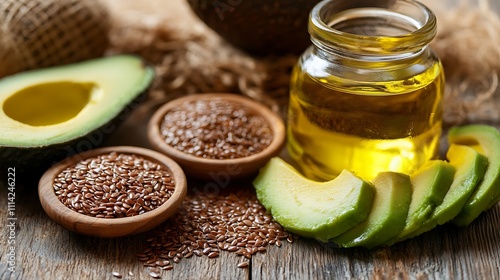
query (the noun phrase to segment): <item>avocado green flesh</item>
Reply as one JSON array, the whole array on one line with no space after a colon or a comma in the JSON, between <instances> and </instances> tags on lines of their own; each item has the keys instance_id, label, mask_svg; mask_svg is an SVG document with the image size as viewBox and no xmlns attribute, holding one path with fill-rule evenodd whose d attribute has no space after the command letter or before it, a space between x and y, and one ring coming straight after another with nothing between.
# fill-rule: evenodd
<instances>
[{"instance_id":1,"label":"avocado green flesh","mask_svg":"<svg viewBox=\"0 0 500 280\"><path fill-rule=\"evenodd\" d=\"M106 124L116 117L121 111L141 94L150 84L154 75L153 70L145 65L141 59L135 56L121 55L91 60L79 63L56 67L30 71L11 76L0 80L0 141L0 150L4 147L12 147L25 148L49 146L60 143L64 143L83 136Z\"/></svg>"},{"instance_id":2,"label":"avocado green flesh","mask_svg":"<svg viewBox=\"0 0 500 280\"><path fill-rule=\"evenodd\" d=\"M276 157L270 160L268 164L262 168L258 176L253 183L259 200L272 215L276 221L286 229L305 237L310 237L324 242L346 231L366 218L370 210L374 194L373 186L350 172L345 170L334 180L326 182L317 182L307 179L301 175L292 167L281 159Z\"/></svg>"},{"instance_id":3,"label":"avocado green flesh","mask_svg":"<svg viewBox=\"0 0 500 280\"><path fill-rule=\"evenodd\" d=\"M451 185L452 184L455 172L455 168L447 162L438 160L431 160L418 169L415 173L410 176L412 187L412 197L404 229L399 233L395 239L387 244L393 244L399 240L403 240L409 234L415 231L431 217L436 207L441 204Z\"/></svg>"},{"instance_id":4,"label":"avocado green flesh","mask_svg":"<svg viewBox=\"0 0 500 280\"><path fill-rule=\"evenodd\" d=\"M472 194L480 180L483 178L487 165L487 159L473 149L467 146L452 144L447 153L447 157L450 163L456 170L453 181L441 204L437 206L432 216L419 228L405 237L409 238L414 237L430 230L451 220L456 217Z\"/></svg>"},{"instance_id":5,"label":"avocado green flesh","mask_svg":"<svg viewBox=\"0 0 500 280\"><path fill-rule=\"evenodd\" d=\"M466 203L462 210L453 221L454 225L465 226L469 224L483 212L496 204L500 199L500 133L496 128L486 125L466 125L468 126L456 127L449 130L448 138L450 143L470 146L480 153L488 158L489 163L483 179L473 194Z\"/></svg>"},{"instance_id":6,"label":"avocado green flesh","mask_svg":"<svg viewBox=\"0 0 500 280\"><path fill-rule=\"evenodd\" d=\"M343 247L364 246L362 247L372 248L383 244L390 239L394 237L404 228L411 200L412 192L410 177L404 174L392 172L381 172L375 177L373 181L376 191L371 210L367 219L346 232L331 240Z\"/></svg>"}]
</instances>

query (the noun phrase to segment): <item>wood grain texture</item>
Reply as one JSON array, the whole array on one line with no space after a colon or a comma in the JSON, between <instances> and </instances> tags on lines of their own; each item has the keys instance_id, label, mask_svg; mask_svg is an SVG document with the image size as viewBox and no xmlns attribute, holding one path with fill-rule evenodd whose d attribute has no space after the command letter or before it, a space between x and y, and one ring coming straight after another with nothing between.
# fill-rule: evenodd
<instances>
[{"instance_id":1,"label":"wood grain texture","mask_svg":"<svg viewBox=\"0 0 500 280\"><path fill-rule=\"evenodd\" d=\"M358 249L340 249L321 244L313 240L300 239L292 244L285 243L279 248L269 245L267 253L254 255L248 268L240 269L235 266L246 259L223 251L218 259L214 259L193 257L179 262L172 271L163 271L162 279L329 279L482 279L500 279L500 203L493 208L484 213L469 226L465 228L460 228L450 225L441 226L421 236L395 245L389 248L380 248L372 250ZM7 230L4 225L7 214L7 178L0 178L0 217L3 222L0 241L0 279L40 279L44 280L71 279L118 279L112 276L113 271L121 273L124 279L152 279L135 254L142 252L148 232L129 237L113 239L102 239L83 236L67 231L51 220L45 213L40 204L36 187L36 178L31 178L33 182L24 186L19 183L16 188L16 215L17 219L16 240L16 272L12 274L7 270ZM144 136L146 131L145 120L138 118L133 114L116 132L108 144L113 145L119 144L149 147ZM197 187L189 182L189 188ZM127 276L130 271L134 276Z\"/></svg>"},{"instance_id":2,"label":"wood grain texture","mask_svg":"<svg viewBox=\"0 0 500 280\"><path fill-rule=\"evenodd\" d=\"M313 240L300 239L292 244L284 243L280 248L270 246L265 254L259 253L252 258L250 267L243 269L235 268L245 258L224 252L216 259L194 257L180 262L172 271L163 272L163 279L350 279L500 279L500 203L465 228L460 228L449 225L441 226L421 236L395 245L389 248L380 248L372 250L358 249L340 249L321 244ZM11 273L7 270L8 232L6 219L7 215L7 199L6 178L0 178L0 217L2 221L0 243L0 279L118 279L112 276L113 270L121 273L124 279L152 279L135 255L141 252L149 232L129 237L113 239L102 239L83 236L65 230L50 219L43 210L39 201L35 182L24 186L19 183L16 188L16 273ZM133 114L112 136L111 143L149 147L146 137L146 124ZM138 1L128 0L128 4L140 5ZM178 3L181 1L165 0L161 3ZM125 0L107 0L116 4ZM172 24L182 25L180 19ZM500 2L489 1L498 7ZM131 271L134 276L127 276Z\"/></svg>"},{"instance_id":3,"label":"wood grain texture","mask_svg":"<svg viewBox=\"0 0 500 280\"><path fill-rule=\"evenodd\" d=\"M269 246L267 252L254 255L249 268L241 269L235 265L247 259L224 251L219 258L195 257L183 260L170 271L163 271L163 279L500 279L500 204L495 207L482 215L467 228L459 228L451 225L442 226L421 236L395 245L389 248L380 248L372 250L360 249L340 249L311 240L300 239L292 244L285 242L281 247ZM67 231L51 220L42 210L34 186L18 186L16 190L16 214L18 225L16 232L16 272L12 274L7 271L6 249L7 245L6 230L2 231L4 235L0 240L0 279L115 279L111 273L116 271L122 274L124 279L152 279L148 274L149 270L138 261L136 254L141 252L149 233L145 233L129 237L113 239L102 239L84 236ZM6 217L7 191L3 182L0 191L0 217ZM128 276L129 270L134 276Z\"/></svg>"},{"instance_id":4,"label":"wood grain texture","mask_svg":"<svg viewBox=\"0 0 500 280\"><path fill-rule=\"evenodd\" d=\"M112 272L116 271L122 274L124 279L152 279L148 274L149 270L137 259L136 254L142 252L148 233L141 234L129 237L112 239L103 239L84 236L65 230L50 219L42 209L37 196L35 186L22 187L18 186L16 192L17 199L16 214L18 225L16 232L16 273L9 273L6 254L7 243L6 231L2 231L3 236L0 240L0 279L117 279L112 276ZM249 277L246 270L236 268L237 264L241 261L241 257L231 254L222 254L218 259L214 259L193 257L176 265L174 270L163 272L163 279L245 279ZM0 189L0 217L6 217L7 191L3 183ZM133 273L133 276L128 276L129 271Z\"/></svg>"},{"instance_id":5,"label":"wood grain texture","mask_svg":"<svg viewBox=\"0 0 500 280\"><path fill-rule=\"evenodd\" d=\"M284 248L270 248L267 255L260 255L253 258L252 263L252 279L392 279L500 279L500 261L499 257L500 226L498 222L500 208L498 204L494 209L486 213L467 228L459 228L452 226L443 226L414 239L399 243L389 248L380 248L371 250L361 249L339 249L310 240L300 240L295 244L285 244Z\"/></svg>"}]
</instances>

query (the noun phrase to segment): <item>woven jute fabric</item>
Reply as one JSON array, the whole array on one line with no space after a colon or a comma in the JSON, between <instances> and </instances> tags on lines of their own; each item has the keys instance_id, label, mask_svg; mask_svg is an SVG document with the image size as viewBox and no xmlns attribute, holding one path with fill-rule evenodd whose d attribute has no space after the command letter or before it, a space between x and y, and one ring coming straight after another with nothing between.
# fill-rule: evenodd
<instances>
[{"instance_id":1,"label":"woven jute fabric","mask_svg":"<svg viewBox=\"0 0 500 280\"><path fill-rule=\"evenodd\" d=\"M21 59L20 54L15 47L15 44L10 34L3 25L0 25L0 78L9 74L10 74L22 71L20 63Z\"/></svg>"},{"instance_id":2,"label":"woven jute fabric","mask_svg":"<svg viewBox=\"0 0 500 280\"><path fill-rule=\"evenodd\" d=\"M101 56L103 55L108 46L109 17L106 8L97 0L0 0L0 38L2 46L0 50L0 77L25 70L71 63Z\"/></svg>"}]
</instances>

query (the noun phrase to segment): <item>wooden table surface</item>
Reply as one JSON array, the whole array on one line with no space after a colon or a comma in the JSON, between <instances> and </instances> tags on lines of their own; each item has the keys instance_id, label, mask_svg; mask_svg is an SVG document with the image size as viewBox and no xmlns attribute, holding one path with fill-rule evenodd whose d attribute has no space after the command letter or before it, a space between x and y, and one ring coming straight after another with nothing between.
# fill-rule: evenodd
<instances>
[{"instance_id":1,"label":"wooden table surface","mask_svg":"<svg viewBox=\"0 0 500 280\"><path fill-rule=\"evenodd\" d=\"M248 268L242 269L235 267L243 258L227 252L222 252L219 258L211 259L205 257L184 259L172 270L163 272L163 279L500 279L500 205L498 204L464 229L448 225L439 227L416 238L400 243L388 248L380 248L372 250L360 249L341 249L329 247L312 240L300 239L292 244L285 243L282 247L270 246L266 253L253 255ZM41 207L38 197L36 184L26 185L17 185L15 192L16 198L15 215L16 221L15 242L15 274L8 271L8 223L6 178L0 178L0 216L3 222L0 241L0 279L118 279L112 276L113 270L121 273L124 279L152 279L135 255L141 252L147 233L125 238L111 239L101 239L82 236L65 230L49 219ZM108 144L126 144L140 146L146 146L144 125L135 122L133 117L120 127Z\"/></svg>"},{"instance_id":2,"label":"wooden table surface","mask_svg":"<svg viewBox=\"0 0 500 280\"><path fill-rule=\"evenodd\" d=\"M291 244L286 242L280 247L270 246L265 254L258 253L252 257L249 268L241 269L235 266L245 258L223 251L219 258L195 257L183 260L170 271L163 271L163 279L482 279L500 279L500 203L494 208L483 214L465 229L449 225L442 226L413 239L400 243L388 248L380 248L372 250L360 249L341 249L329 247L312 240L300 239ZM123 279L151 279L149 272L137 258L136 254L142 252L147 233L125 238L111 239L101 239L83 236L65 230L50 219L43 210L38 199L36 184L23 186L17 184L15 213L17 227L15 236L16 272L11 274L7 269L8 231L5 226L0 241L0 279L118 279L112 276L113 271L121 272ZM107 144L112 145L123 144L147 147L144 125L132 116L113 135ZM0 190L0 217L7 226L7 198L6 179L2 178ZM191 183L191 188L196 186ZM244 187L253 188L249 185Z\"/></svg>"}]
</instances>

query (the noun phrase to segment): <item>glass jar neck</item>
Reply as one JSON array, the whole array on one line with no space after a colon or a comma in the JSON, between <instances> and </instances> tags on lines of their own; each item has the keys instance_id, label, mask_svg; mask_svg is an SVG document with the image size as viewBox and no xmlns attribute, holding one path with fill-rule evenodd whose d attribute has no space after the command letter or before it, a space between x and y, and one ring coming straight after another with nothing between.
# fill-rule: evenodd
<instances>
[{"instance_id":1,"label":"glass jar neck","mask_svg":"<svg viewBox=\"0 0 500 280\"><path fill-rule=\"evenodd\" d=\"M417 55L430 43L436 34L436 18L432 11L418 1L409 0L326 0L317 4L311 12L309 24L309 32L311 36L311 40L316 47L323 51L335 53L345 57L360 58L364 60L404 58Z\"/></svg>"}]
</instances>

